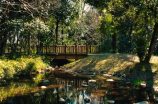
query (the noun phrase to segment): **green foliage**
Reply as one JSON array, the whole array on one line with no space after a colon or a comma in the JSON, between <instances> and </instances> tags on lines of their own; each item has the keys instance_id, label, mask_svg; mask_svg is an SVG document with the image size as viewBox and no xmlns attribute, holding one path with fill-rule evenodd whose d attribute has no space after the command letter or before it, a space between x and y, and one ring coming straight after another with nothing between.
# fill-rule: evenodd
<instances>
[{"instance_id":1,"label":"green foliage","mask_svg":"<svg viewBox=\"0 0 158 104\"><path fill-rule=\"evenodd\" d=\"M100 27L97 29L101 30L99 31L105 35L108 34L108 33L114 31L112 30L114 26L112 24L113 18L112 20L112 15L110 14L105 14L105 16L104 17L100 17L101 21Z\"/></svg>"},{"instance_id":2,"label":"green foliage","mask_svg":"<svg viewBox=\"0 0 158 104\"><path fill-rule=\"evenodd\" d=\"M101 44L101 52L105 53L103 52L108 53L110 53L111 47L111 45L105 45L107 44L111 44L111 41L109 40L104 40Z\"/></svg>"},{"instance_id":3,"label":"green foliage","mask_svg":"<svg viewBox=\"0 0 158 104\"><path fill-rule=\"evenodd\" d=\"M157 6L157 1L148 1L138 0L140 1L134 0L130 1L122 0L115 0L111 1L107 0L104 0L101 2L97 0L86 0L86 2L100 10L101 16L101 23L99 29L99 30L102 34L102 36L107 42L115 32L117 35L117 42L114 42L112 40L112 45L113 47L115 43L117 43L118 47L118 52L124 53L128 52L132 53L136 45L136 53L137 53L142 63L148 53L149 54L151 54L147 56L149 56L153 53L151 52L147 53L147 47L154 47L154 45L150 46L149 45L153 31L154 29L155 31L157 30L153 27L157 20L157 16L158 10L156 9L158 5ZM153 51L153 49L150 49L150 51ZM155 44L153 40L152 42Z\"/></svg>"},{"instance_id":4,"label":"green foliage","mask_svg":"<svg viewBox=\"0 0 158 104\"><path fill-rule=\"evenodd\" d=\"M147 52L147 47L148 43L147 39L148 40L146 37L146 30L145 29L141 29L137 31L138 32L134 34L136 34L135 43L137 44L136 51L137 54L140 60L141 63L144 59Z\"/></svg>"},{"instance_id":5,"label":"green foliage","mask_svg":"<svg viewBox=\"0 0 158 104\"><path fill-rule=\"evenodd\" d=\"M34 56L36 57L34 57L30 56L32 57L27 57L23 58L25 57L18 58L15 60L4 59L0 59L0 77L6 79L14 78L16 76L27 76L25 77L29 76L30 72L30 70L35 71L40 70L38 69L49 67L48 62L47 63L47 64L43 62L43 59L45 58Z\"/></svg>"},{"instance_id":6,"label":"green foliage","mask_svg":"<svg viewBox=\"0 0 158 104\"><path fill-rule=\"evenodd\" d=\"M46 57L42 57L43 62L47 65L49 66L50 64L50 59Z\"/></svg>"},{"instance_id":7,"label":"green foliage","mask_svg":"<svg viewBox=\"0 0 158 104\"><path fill-rule=\"evenodd\" d=\"M23 19L25 18L21 18L21 19L12 20L8 21L8 24L10 29L8 29L8 33L9 35L7 45L11 48L11 52L10 55L13 59L15 55L15 57L20 56L18 53L18 55L15 53L21 49L21 51L26 53L27 54L35 53L34 48L37 44L39 42L43 44L49 44L51 40L52 41L54 37L53 37L50 29L54 28L53 27L51 28L47 25L43 21L38 18L35 18L30 21L25 22ZM18 37L17 38L17 39L14 38Z\"/></svg>"},{"instance_id":8,"label":"green foliage","mask_svg":"<svg viewBox=\"0 0 158 104\"><path fill-rule=\"evenodd\" d=\"M106 7L108 6L108 2L111 0L85 0L85 2L90 4L91 5L95 6L96 7L100 10L102 10Z\"/></svg>"},{"instance_id":9,"label":"green foliage","mask_svg":"<svg viewBox=\"0 0 158 104\"><path fill-rule=\"evenodd\" d=\"M137 86L141 85L141 80L137 79L133 81L134 86L135 85L139 85Z\"/></svg>"}]
</instances>

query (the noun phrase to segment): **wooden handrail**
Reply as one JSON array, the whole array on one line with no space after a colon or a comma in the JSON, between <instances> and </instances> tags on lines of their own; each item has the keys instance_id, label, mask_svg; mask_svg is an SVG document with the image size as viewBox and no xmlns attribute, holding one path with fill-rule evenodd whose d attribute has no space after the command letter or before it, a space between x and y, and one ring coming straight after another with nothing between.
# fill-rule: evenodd
<instances>
[{"instance_id":1,"label":"wooden handrail","mask_svg":"<svg viewBox=\"0 0 158 104\"><path fill-rule=\"evenodd\" d=\"M56 55L61 54L66 54L64 55L69 54L76 54L74 55L81 54L87 54L88 56L88 53L101 53L101 46L99 45L87 45L89 44L85 45L68 45L64 44L66 45L61 45L47 46L41 46L43 47L39 46L35 46L37 47L37 53L40 54L58 54Z\"/></svg>"}]
</instances>

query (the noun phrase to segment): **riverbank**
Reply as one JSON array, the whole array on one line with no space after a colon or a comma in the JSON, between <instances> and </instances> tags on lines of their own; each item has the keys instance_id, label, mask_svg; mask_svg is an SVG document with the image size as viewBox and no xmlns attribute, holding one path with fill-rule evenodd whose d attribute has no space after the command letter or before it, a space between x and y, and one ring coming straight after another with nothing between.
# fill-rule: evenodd
<instances>
[{"instance_id":1,"label":"riverbank","mask_svg":"<svg viewBox=\"0 0 158 104\"><path fill-rule=\"evenodd\" d=\"M151 100L148 96L152 94L158 96L157 90L158 86L154 87L157 83L158 74L157 73L158 67L158 63L155 61L149 64L140 64L137 56L121 54L102 54L98 55L91 55L87 57L70 63L63 66L54 68L50 68L49 74L44 73L38 74L37 73L42 67L48 68L44 71L48 73L49 67L48 60L44 61L43 57L34 57L20 58L13 60L5 59L0 59L0 69L11 71L14 70L13 73L16 69L16 72L11 74L11 72L7 75L14 75L8 78L16 77L20 79L18 80L12 81L4 86L0 86L1 87L0 94L0 100L4 102L10 102L10 98L16 102L15 99L22 99L26 97L28 102L32 103L37 96L41 99L40 102L47 101L52 103L58 100L59 98L52 97L57 89L58 89L61 98L67 99L67 93L70 93L70 89L66 91L60 88L68 88L72 89L74 87L73 93L79 91L84 91L81 89L87 89L86 93L90 91L90 92L98 97L105 96L105 91L109 88L112 88L108 91L114 92L110 94L106 94L106 96L110 101L111 96L115 96L116 93L118 97L114 97L111 99L117 102L125 101L134 103L140 101L145 100L146 102ZM28 71L33 70L36 74L32 74L31 80L25 79L21 80L22 77L16 76L18 72L23 72L24 70ZM152 85L156 92L152 93L149 87L144 87L145 82L148 85ZM0 81L7 81L7 77L5 74L4 80L1 79ZM142 83L143 81L143 86L136 86ZM128 98L132 98L132 100L126 99L128 94ZM107 84L107 82L112 83L114 82L114 84ZM157 59L157 56L151 58ZM133 91L135 91L135 95L133 95ZM140 87L144 90L139 90ZM154 100L157 101L157 96ZM117 82L117 86L112 86L116 84ZM124 81L128 79L130 81ZM95 91L91 90L95 88ZM117 92L116 89L120 89ZM95 96L91 96L92 99ZM120 93L120 91L123 92L125 93ZM137 94L142 94L138 96ZM48 62L47 64L44 62ZM140 100L139 96L141 96ZM133 84L134 81L134 86ZM119 98L118 96L119 93Z\"/></svg>"},{"instance_id":2,"label":"riverbank","mask_svg":"<svg viewBox=\"0 0 158 104\"><path fill-rule=\"evenodd\" d=\"M139 83L141 82L145 82L150 84L153 85L158 85L158 57L156 56L152 56L151 61L149 64L141 63L139 63L139 58L135 55L117 54L103 54L97 55L89 55L88 57L81 59L78 60L71 63L67 64L63 66L67 71L73 71L81 73L98 73L104 75L102 74L106 75L105 74L129 80L133 80Z\"/></svg>"},{"instance_id":3,"label":"riverbank","mask_svg":"<svg viewBox=\"0 0 158 104\"><path fill-rule=\"evenodd\" d=\"M0 81L1 83L0 84L2 84L3 82L4 81L12 79L18 79L26 77L29 77L30 75L30 71L34 71L35 72L41 69L41 68L45 68L49 67L49 63L47 63L45 58L44 57L34 56L30 56L26 57L23 57L15 59L8 59L5 57L1 57L0 60Z\"/></svg>"}]
</instances>

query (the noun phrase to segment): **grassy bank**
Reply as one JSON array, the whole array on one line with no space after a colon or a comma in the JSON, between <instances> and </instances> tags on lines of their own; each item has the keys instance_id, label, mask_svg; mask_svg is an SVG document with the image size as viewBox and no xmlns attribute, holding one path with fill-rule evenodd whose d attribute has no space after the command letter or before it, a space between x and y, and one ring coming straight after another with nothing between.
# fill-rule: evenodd
<instances>
[{"instance_id":1,"label":"grassy bank","mask_svg":"<svg viewBox=\"0 0 158 104\"><path fill-rule=\"evenodd\" d=\"M48 67L49 65L43 61L45 60L44 57L33 56L29 56L27 57L23 57L12 60L8 59L5 57L1 57L0 60L0 79L18 79L19 77L23 77L27 76L25 77L29 76L30 72L30 70L35 71L39 70L39 69Z\"/></svg>"},{"instance_id":2,"label":"grassy bank","mask_svg":"<svg viewBox=\"0 0 158 104\"><path fill-rule=\"evenodd\" d=\"M99 55L91 55L87 57L73 62L65 65L63 66L68 70L84 72L92 72L92 71L101 73L105 73L114 75L121 76L128 79L132 80L143 81L148 82L154 84L158 84L158 61L158 57L154 56L152 58L150 64L139 63L139 58L135 55L116 54L115 54L103 54Z\"/></svg>"}]
</instances>

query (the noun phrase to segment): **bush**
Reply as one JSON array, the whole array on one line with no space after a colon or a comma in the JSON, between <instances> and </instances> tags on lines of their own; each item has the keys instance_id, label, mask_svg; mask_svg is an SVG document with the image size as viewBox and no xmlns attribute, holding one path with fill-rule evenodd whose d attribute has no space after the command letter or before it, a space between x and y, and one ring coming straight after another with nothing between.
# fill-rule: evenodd
<instances>
[{"instance_id":1,"label":"bush","mask_svg":"<svg viewBox=\"0 0 158 104\"><path fill-rule=\"evenodd\" d=\"M35 71L40 70L38 69L49 67L49 65L43 62L42 57L34 56L35 57L30 56L28 57L24 57L18 58L15 60L11 60L4 58L0 59L0 77L6 79L10 79L15 77L13 76L28 76L30 74L30 70Z\"/></svg>"}]
</instances>

